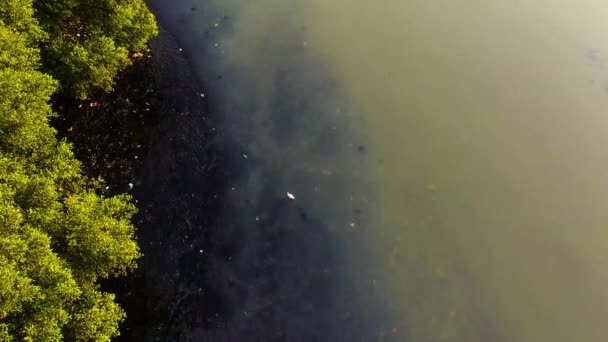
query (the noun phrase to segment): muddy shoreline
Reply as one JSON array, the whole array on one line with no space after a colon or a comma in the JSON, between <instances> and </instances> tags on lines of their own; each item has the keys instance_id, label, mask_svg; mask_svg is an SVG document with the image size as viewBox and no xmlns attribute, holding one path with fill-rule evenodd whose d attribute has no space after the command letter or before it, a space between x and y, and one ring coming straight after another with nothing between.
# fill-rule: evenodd
<instances>
[{"instance_id":1,"label":"muddy shoreline","mask_svg":"<svg viewBox=\"0 0 608 342\"><path fill-rule=\"evenodd\" d=\"M134 183L133 195L138 204L139 212L135 218L140 246L144 255L140 262L139 269L121 293L129 293L120 299L127 311L127 320L124 325L121 341L160 341L183 340L181 336L193 326L207 326L209 319L222 313L223 307L215 290L206 283L203 272L209 262L209 254L212 239L208 238L210 227L214 227L222 210L219 193L226 186L218 151L212 146L215 133L207 124L207 105L202 95L203 89L173 36L161 27L159 36L152 42L154 84L164 102L163 119L148 132L152 142L143 158ZM196 281L192 280L189 272L196 275Z\"/></svg>"},{"instance_id":2,"label":"muddy shoreline","mask_svg":"<svg viewBox=\"0 0 608 342\"><path fill-rule=\"evenodd\" d=\"M87 101L76 101L58 94L53 100L56 111L62 114L53 124L61 137L74 144L74 152L82 164L84 172L94 179L99 193L107 196L130 192L139 211L134 219L139 245L144 256L139 262L139 268L127 278L109 279L101 285L103 289L117 295L117 300L127 312L127 319L122 325L119 341L157 341L172 340L188 329L182 326L206 321L223 310L212 288L206 285L199 275L196 285L184 280L183 263L187 261L194 269L204 269L209 251L208 227L213 227L222 210L218 194L226 185L222 167L218 167L218 153L212 146L215 132L207 126L207 107L201 87L173 36L161 27L159 36L150 41L150 50L119 77L114 92L107 94L97 94ZM196 308L195 312L178 312L185 302Z\"/></svg>"}]
</instances>

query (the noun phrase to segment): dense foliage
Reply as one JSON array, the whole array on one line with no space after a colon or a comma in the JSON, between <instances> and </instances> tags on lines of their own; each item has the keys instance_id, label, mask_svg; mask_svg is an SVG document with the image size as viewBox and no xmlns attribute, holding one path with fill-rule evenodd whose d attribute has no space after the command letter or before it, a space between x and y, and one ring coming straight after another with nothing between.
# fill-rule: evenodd
<instances>
[{"instance_id":1,"label":"dense foliage","mask_svg":"<svg viewBox=\"0 0 608 342\"><path fill-rule=\"evenodd\" d=\"M46 35L42 37L41 51L45 70L59 80L63 90L81 98L86 98L96 89L107 91L112 90L113 80L117 73L130 64L129 52L144 48L149 38L157 33L157 28L153 17L142 0L39 0L34 2L35 12L40 24ZM19 0L7 0L17 2L23 2Z\"/></svg>"},{"instance_id":2,"label":"dense foliage","mask_svg":"<svg viewBox=\"0 0 608 342\"><path fill-rule=\"evenodd\" d=\"M0 341L107 341L118 334L118 325L125 314L114 301L114 295L99 291L98 280L124 274L136 266L139 250L134 238L134 228L130 222L135 210L127 196L105 198L95 193L95 183L83 175L68 143L57 140L55 131L48 123L54 115L49 104L50 97L60 87L82 98L97 88L108 90L116 73L128 64L128 53L143 46L156 29L153 18L140 0L102 0L98 1L64 0L50 1L0 0Z\"/></svg>"}]
</instances>

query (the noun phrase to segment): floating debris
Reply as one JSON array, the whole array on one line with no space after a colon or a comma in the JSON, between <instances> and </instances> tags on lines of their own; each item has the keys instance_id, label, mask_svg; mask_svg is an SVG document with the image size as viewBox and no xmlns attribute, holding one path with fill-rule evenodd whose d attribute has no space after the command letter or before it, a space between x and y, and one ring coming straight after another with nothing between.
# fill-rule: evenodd
<instances>
[{"instance_id":1,"label":"floating debris","mask_svg":"<svg viewBox=\"0 0 608 342\"><path fill-rule=\"evenodd\" d=\"M129 189L133 189L134 185L134 184L130 182L129 184L128 182Z\"/></svg>"},{"instance_id":2,"label":"floating debris","mask_svg":"<svg viewBox=\"0 0 608 342\"><path fill-rule=\"evenodd\" d=\"M243 158L246 159L248 159L248 155L247 154L243 154Z\"/></svg>"},{"instance_id":3,"label":"floating debris","mask_svg":"<svg viewBox=\"0 0 608 342\"><path fill-rule=\"evenodd\" d=\"M287 193L287 197L291 200L295 200L295 197L292 193L288 192Z\"/></svg>"}]
</instances>

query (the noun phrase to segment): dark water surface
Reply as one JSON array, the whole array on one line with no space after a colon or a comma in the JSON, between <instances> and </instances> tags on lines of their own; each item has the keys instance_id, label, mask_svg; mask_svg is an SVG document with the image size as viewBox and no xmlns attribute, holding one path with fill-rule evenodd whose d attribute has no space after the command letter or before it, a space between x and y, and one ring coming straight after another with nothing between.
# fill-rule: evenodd
<instances>
[{"instance_id":1,"label":"dark water surface","mask_svg":"<svg viewBox=\"0 0 608 342\"><path fill-rule=\"evenodd\" d=\"M607 108L608 5L600 1L541 0L536 2L383 0L379 2L310 0L180 0L171 2L151 0L150 4L161 24L178 38L177 50L189 61L196 79L189 94L208 104L209 117L206 122L192 113L175 122L178 139L157 153L176 159L151 171L147 178L172 176L158 198L165 211L152 214L157 244L170 243L170 248L144 247L148 260L144 266L167 292L172 304L162 329L166 340L219 341L603 341L608 333L601 319L608 316L608 179ZM220 170L211 177L205 172L204 143L215 143Z\"/></svg>"},{"instance_id":2,"label":"dark water surface","mask_svg":"<svg viewBox=\"0 0 608 342\"><path fill-rule=\"evenodd\" d=\"M165 81L169 84L187 83L187 89L168 91L183 113L168 122L148 160L147 171L142 180L143 222L140 231L144 255L142 269L160 297L156 327L146 334L147 340L214 341L341 341L400 340L397 320L376 293L374 269L360 268L349 256L354 253L364 258L372 258L362 234L342 234L344 227L355 232L368 222L368 203L373 200L373 190L367 183L365 162L368 157L368 142L360 123L347 114L351 109L339 84L320 58L300 44L307 31L303 24L295 27L287 22L298 19L295 12L287 11L276 39L260 45L260 69L248 69L229 59L224 45L235 39L235 24L240 11L215 4L150 3L161 24L177 37L178 46L172 47L191 64L198 82L178 67ZM217 168L210 172L209 157L217 163ZM214 155L207 156L208 144L213 144ZM280 59L272 50L281 49ZM295 200L288 199L288 192L295 196ZM179 59L168 63L187 63Z\"/></svg>"}]
</instances>

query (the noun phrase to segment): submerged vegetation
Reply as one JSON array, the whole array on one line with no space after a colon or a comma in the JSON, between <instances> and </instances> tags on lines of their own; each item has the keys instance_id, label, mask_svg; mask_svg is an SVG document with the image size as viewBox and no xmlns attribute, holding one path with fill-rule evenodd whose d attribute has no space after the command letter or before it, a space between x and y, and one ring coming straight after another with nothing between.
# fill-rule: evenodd
<instances>
[{"instance_id":1,"label":"submerged vegetation","mask_svg":"<svg viewBox=\"0 0 608 342\"><path fill-rule=\"evenodd\" d=\"M56 0L0 0L0 341L107 341L118 334L118 325L124 319L125 313L114 300L114 295L100 290L99 282L105 278L123 275L133 269L140 254L134 235L134 228L130 221L135 209L127 195L103 197L98 182L84 175L69 143L58 139L49 121L62 113L53 112L50 102L51 96L58 91L79 99L89 98L96 93L112 90L114 78L131 63L131 59L157 31L152 15L141 0Z\"/></svg>"}]
</instances>

